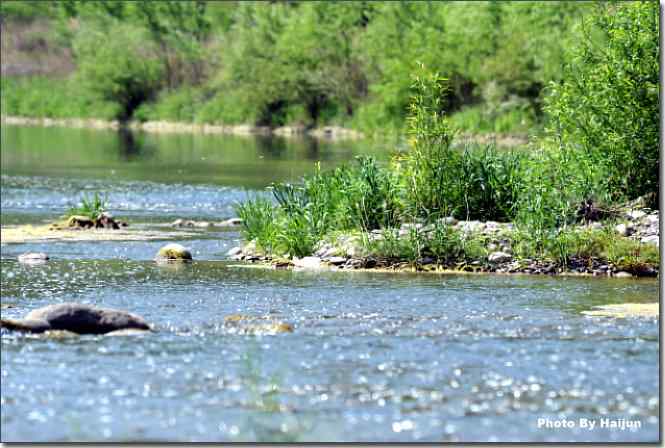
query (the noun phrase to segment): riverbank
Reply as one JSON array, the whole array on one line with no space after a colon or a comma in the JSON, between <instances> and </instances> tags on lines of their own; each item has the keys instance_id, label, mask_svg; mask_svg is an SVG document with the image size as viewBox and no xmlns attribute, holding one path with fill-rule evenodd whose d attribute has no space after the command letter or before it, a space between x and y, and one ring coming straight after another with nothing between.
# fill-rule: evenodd
<instances>
[{"instance_id":1,"label":"riverbank","mask_svg":"<svg viewBox=\"0 0 665 448\"><path fill-rule=\"evenodd\" d=\"M241 125L230 125L161 121L148 121L144 122L134 121L124 123L117 120L111 120L76 118L61 119L44 117L0 116L0 123L5 125L22 126L60 127L82 129L118 130L122 128L150 133L167 134L192 134L250 136L259 135L301 138L305 136L316 139L340 141L345 140L361 140L369 137L362 132L353 129L336 126L326 126L314 128L308 128L304 126L285 126L273 128L267 126ZM487 133L483 134L463 133L458 136L458 141L464 144L495 145L499 147L514 147L526 145L529 141L527 134L507 133Z\"/></svg>"},{"instance_id":2,"label":"riverbank","mask_svg":"<svg viewBox=\"0 0 665 448\"><path fill-rule=\"evenodd\" d=\"M303 126L286 126L274 128L266 126L256 126L247 124L239 125L230 125L160 121L151 121L141 122L137 121L123 122L116 120L111 120L72 118L65 119L24 117L18 116L0 116L0 123L8 125L21 126L63 127L74 128L116 130L123 128L136 131L167 134L171 133L178 134L194 133L199 134L215 134L245 136L258 135L273 135L285 137L301 137L306 136L319 139L340 140L357 140L365 137L363 133L355 130L336 126L327 126L316 128L307 128Z\"/></svg>"},{"instance_id":3,"label":"riverbank","mask_svg":"<svg viewBox=\"0 0 665 448\"><path fill-rule=\"evenodd\" d=\"M529 251L524 245L526 237L511 223L472 221L458 221L450 217L441 221L444 229L431 224L407 223L396 229L384 229L363 233L334 234L316 243L314 251L306 256L298 257L287 254L276 256L262 249L255 240L229 250L228 256L236 260L268 266L277 269L321 269L401 272L527 274L542 275L582 275L602 277L657 277L659 273L659 212L646 209L628 209L613 224L593 222L570 229L567 237L576 239L575 244L561 249L561 253Z\"/></svg>"}]
</instances>

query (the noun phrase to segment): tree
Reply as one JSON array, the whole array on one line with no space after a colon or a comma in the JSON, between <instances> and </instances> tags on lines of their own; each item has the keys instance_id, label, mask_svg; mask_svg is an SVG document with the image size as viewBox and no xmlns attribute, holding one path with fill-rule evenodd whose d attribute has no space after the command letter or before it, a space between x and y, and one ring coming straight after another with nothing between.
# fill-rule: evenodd
<instances>
[{"instance_id":1,"label":"tree","mask_svg":"<svg viewBox=\"0 0 665 448\"><path fill-rule=\"evenodd\" d=\"M143 102L151 98L159 88L163 77L164 67L148 37L144 31L130 25L114 24L107 31L84 27L78 32L73 46L78 66L77 75L81 81L81 85L104 100L114 102L121 106L121 112L117 118L124 120L130 118L134 110ZM103 41L105 45L99 45Z\"/></svg>"}]
</instances>

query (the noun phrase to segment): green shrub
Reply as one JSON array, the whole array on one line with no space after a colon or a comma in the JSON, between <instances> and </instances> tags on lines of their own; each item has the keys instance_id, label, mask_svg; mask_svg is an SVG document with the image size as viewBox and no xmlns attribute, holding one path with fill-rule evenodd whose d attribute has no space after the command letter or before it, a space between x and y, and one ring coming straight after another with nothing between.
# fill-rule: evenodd
<instances>
[{"instance_id":1,"label":"green shrub","mask_svg":"<svg viewBox=\"0 0 665 448\"><path fill-rule=\"evenodd\" d=\"M194 122L199 109L203 101L203 93L198 89L190 87L185 87L169 92L162 92L157 98L155 102L149 103L143 103L134 113L134 119L145 121L148 120L158 120L188 122Z\"/></svg>"},{"instance_id":2,"label":"green shrub","mask_svg":"<svg viewBox=\"0 0 665 448\"><path fill-rule=\"evenodd\" d=\"M483 134L484 133L521 133L534 132L537 128L539 124L532 109L528 106L524 107L513 107L508 103L498 111L493 113L487 110L487 105L479 105L467 106L456 112L450 115L450 122L453 127L463 132Z\"/></svg>"},{"instance_id":3,"label":"green shrub","mask_svg":"<svg viewBox=\"0 0 665 448\"><path fill-rule=\"evenodd\" d=\"M75 79L64 79L54 80L42 77L32 77L14 78L2 77L0 81L0 110L3 115L8 115L46 118L87 118L112 119L116 117L119 112L119 106L115 103L104 101L86 91L82 91Z\"/></svg>"},{"instance_id":4,"label":"green shrub","mask_svg":"<svg viewBox=\"0 0 665 448\"><path fill-rule=\"evenodd\" d=\"M162 82L164 67L162 61L157 57L155 48L145 31L132 25L114 23L106 30L91 27L82 29L77 35L73 43L74 52L78 66L77 77L84 88L101 99L118 104L120 108L117 119L129 119L135 109L155 95Z\"/></svg>"},{"instance_id":5,"label":"green shrub","mask_svg":"<svg viewBox=\"0 0 665 448\"><path fill-rule=\"evenodd\" d=\"M596 11L584 23L585 36L573 51L560 85L554 84L546 106L551 118L551 132L562 145L583 149L595 163L606 166L609 187L614 197L618 199L625 195L630 199L650 193L658 194L659 150L659 8L656 2L637 1L621 3L605 3L598 5Z\"/></svg>"}]
</instances>

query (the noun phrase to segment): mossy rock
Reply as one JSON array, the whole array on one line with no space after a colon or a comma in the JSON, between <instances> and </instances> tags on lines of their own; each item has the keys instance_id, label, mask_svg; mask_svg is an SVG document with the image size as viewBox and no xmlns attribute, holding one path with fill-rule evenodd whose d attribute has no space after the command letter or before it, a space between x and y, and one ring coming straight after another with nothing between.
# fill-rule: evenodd
<instances>
[{"instance_id":1,"label":"mossy rock","mask_svg":"<svg viewBox=\"0 0 665 448\"><path fill-rule=\"evenodd\" d=\"M171 243L161 248L158 252L155 258L156 262L192 262L192 255L190 250L179 244Z\"/></svg>"}]
</instances>

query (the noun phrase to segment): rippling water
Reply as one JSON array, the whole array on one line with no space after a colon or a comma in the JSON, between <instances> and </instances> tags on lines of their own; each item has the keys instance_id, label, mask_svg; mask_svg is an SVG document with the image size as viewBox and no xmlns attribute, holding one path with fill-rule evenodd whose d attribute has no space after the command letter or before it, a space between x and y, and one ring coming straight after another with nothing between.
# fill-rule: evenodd
<instances>
[{"instance_id":1,"label":"rippling water","mask_svg":"<svg viewBox=\"0 0 665 448\"><path fill-rule=\"evenodd\" d=\"M1 420L3 441L629 441L657 441L659 421L659 331L657 319L594 319L579 314L597 304L657 301L659 283L649 280L473 275L426 275L344 272L297 272L251 269L233 264L223 254L240 240L236 231L198 230L183 243L193 249L196 261L186 266L156 266L151 260L163 241L89 243L3 244L1 249L2 317L19 317L35 308L57 302L73 301L126 309L141 315L158 326L158 333L139 337L85 337L56 340L3 333L1 341ZM24 172L21 164L2 165L2 225L52 220L78 199L80 191L105 188L115 215L129 218L133 225L158 228L175 217L222 218L233 215L232 204L253 192L208 178L207 182L171 182L122 172L110 180L60 175L46 162L35 175ZM642 422L638 431L537 428L538 418L623 418ZM224 316L238 313L290 322L295 332L271 336L237 334L224 324ZM53 259L45 265L26 266L16 263L18 253L45 250ZM13 160L13 148L30 151L3 134L2 160Z\"/></svg>"}]
</instances>

